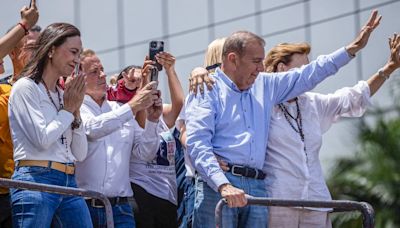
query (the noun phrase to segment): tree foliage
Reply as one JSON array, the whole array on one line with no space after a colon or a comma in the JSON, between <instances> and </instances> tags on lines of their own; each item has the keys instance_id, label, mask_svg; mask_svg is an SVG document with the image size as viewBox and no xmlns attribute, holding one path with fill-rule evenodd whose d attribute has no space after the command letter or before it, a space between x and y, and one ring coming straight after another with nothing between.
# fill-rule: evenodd
<instances>
[{"instance_id":1,"label":"tree foliage","mask_svg":"<svg viewBox=\"0 0 400 228\"><path fill-rule=\"evenodd\" d=\"M384 119L384 114L379 114L375 124L369 126L363 120L359 125L360 128L359 137L360 148L352 158L342 158L338 160L328 181L328 184L334 199L342 199L367 202L372 205L376 213L375 220L376 227L400 227L400 123L399 117L388 120ZM361 223L360 214L339 213L333 217L334 227L361 227Z\"/></svg>"}]
</instances>

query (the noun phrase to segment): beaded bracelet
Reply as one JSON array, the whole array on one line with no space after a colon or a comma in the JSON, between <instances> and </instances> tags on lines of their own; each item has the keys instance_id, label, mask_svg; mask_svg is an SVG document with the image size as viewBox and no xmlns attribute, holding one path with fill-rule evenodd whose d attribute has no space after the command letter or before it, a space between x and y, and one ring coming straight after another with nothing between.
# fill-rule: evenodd
<instances>
[{"instance_id":1,"label":"beaded bracelet","mask_svg":"<svg viewBox=\"0 0 400 228\"><path fill-rule=\"evenodd\" d=\"M27 25L22 24L24 23L19 22L18 25L19 25L24 29L25 33L26 36L29 32L29 31L26 26Z\"/></svg>"}]
</instances>

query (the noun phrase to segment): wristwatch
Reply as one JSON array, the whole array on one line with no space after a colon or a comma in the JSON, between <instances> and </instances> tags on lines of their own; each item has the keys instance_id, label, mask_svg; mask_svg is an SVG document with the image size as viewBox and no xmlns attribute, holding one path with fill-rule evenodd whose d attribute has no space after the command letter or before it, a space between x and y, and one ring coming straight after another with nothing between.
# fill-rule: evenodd
<instances>
[{"instance_id":1,"label":"wristwatch","mask_svg":"<svg viewBox=\"0 0 400 228\"><path fill-rule=\"evenodd\" d=\"M378 71L378 75L386 80L390 79L389 78L389 75L387 75L384 73L384 69L382 68L381 67Z\"/></svg>"},{"instance_id":2,"label":"wristwatch","mask_svg":"<svg viewBox=\"0 0 400 228\"><path fill-rule=\"evenodd\" d=\"M77 117L79 118L75 118L73 122L72 121L71 126L72 130L76 129L80 127L82 120L81 122L81 118Z\"/></svg>"}]
</instances>

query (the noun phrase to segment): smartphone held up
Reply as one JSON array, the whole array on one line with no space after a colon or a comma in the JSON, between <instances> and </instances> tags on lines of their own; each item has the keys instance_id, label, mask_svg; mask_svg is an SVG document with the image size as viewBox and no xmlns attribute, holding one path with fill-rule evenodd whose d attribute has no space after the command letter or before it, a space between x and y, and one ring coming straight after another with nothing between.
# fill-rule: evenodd
<instances>
[{"instance_id":1,"label":"smartphone held up","mask_svg":"<svg viewBox=\"0 0 400 228\"><path fill-rule=\"evenodd\" d=\"M151 41L149 44L149 56L150 60L157 62L155 64L156 68L157 66L158 71L161 71L162 69L162 65L158 63L155 57L157 53L165 51L164 50L164 42L162 41Z\"/></svg>"},{"instance_id":2,"label":"smartphone held up","mask_svg":"<svg viewBox=\"0 0 400 228\"><path fill-rule=\"evenodd\" d=\"M74 76L79 76L80 68L80 63L76 63L74 69Z\"/></svg>"}]
</instances>

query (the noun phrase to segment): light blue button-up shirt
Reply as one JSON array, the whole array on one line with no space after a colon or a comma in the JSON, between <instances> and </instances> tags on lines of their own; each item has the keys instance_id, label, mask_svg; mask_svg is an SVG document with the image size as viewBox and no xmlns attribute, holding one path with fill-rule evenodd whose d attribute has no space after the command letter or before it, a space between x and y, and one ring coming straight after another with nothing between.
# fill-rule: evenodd
<instances>
[{"instance_id":1,"label":"light blue button-up shirt","mask_svg":"<svg viewBox=\"0 0 400 228\"><path fill-rule=\"evenodd\" d=\"M232 164L239 164L255 168L262 169L264 165L271 112L274 105L290 99L310 90L327 77L336 73L338 69L348 63L351 59L344 47L329 55L321 56L309 64L291 71L279 73L260 73L255 82L248 90L240 91L233 81L218 68L214 75L215 85L211 91L205 91L204 95L190 95L186 111L187 141L187 147L192 161L197 171L210 187L217 191L219 186L225 183L229 183L217 161L215 155Z\"/></svg>"}]
</instances>

